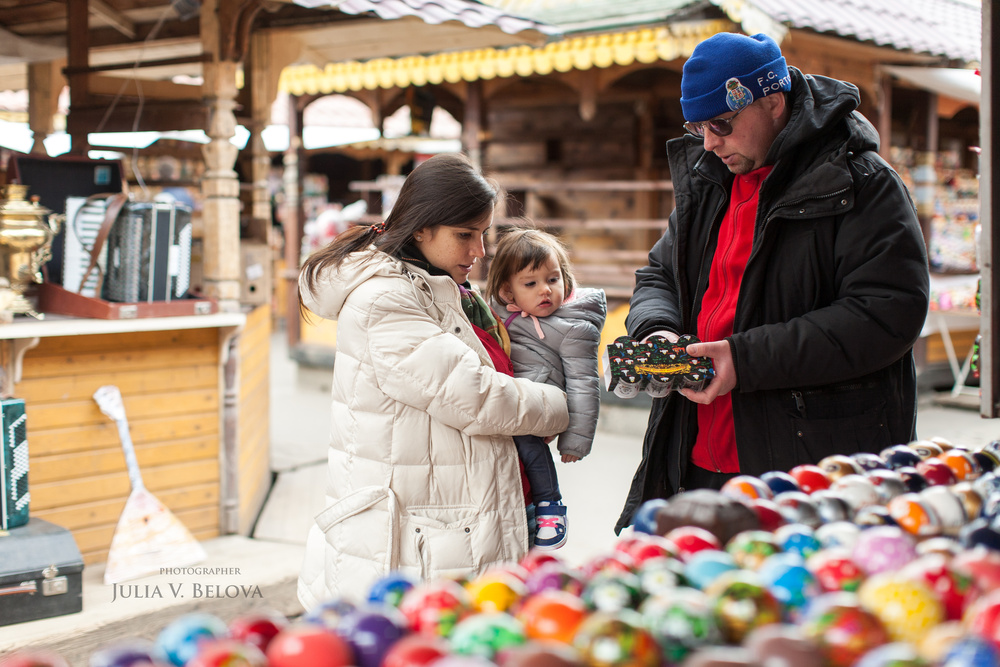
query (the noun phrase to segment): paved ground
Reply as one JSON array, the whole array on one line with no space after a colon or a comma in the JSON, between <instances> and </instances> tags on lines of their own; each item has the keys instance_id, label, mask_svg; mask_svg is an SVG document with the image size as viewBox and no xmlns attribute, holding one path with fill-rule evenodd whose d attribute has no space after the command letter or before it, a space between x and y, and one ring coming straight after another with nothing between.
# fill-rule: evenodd
<instances>
[{"instance_id":1,"label":"paved ground","mask_svg":"<svg viewBox=\"0 0 1000 667\"><path fill-rule=\"evenodd\" d=\"M272 338L272 468L279 474L251 538L230 536L205 543L209 556L203 567L236 569L240 573L223 576L165 575L136 581L140 588L125 589L132 596L124 599L102 583L103 569L95 566L84 571L84 612L0 628L0 655L24 646L56 648L76 667L85 667L93 649L130 636L154 637L167 622L191 610L207 610L227 619L251 609L272 608L288 616L300 612L293 586L300 566L305 536L315 514L322 509L329 407L329 371L301 371L288 358L281 334ZM576 464L557 464L563 496L569 508L570 527L568 544L559 554L567 562L575 565L609 548L614 539L613 528L641 453L641 441L648 409L643 403L614 402L603 407L593 454ZM1000 437L1000 422L982 419L972 410L940 406L928 394L921 399L917 428L921 437L942 436L955 442L975 445ZM207 598L209 585L215 585L221 597Z\"/></svg>"}]
</instances>

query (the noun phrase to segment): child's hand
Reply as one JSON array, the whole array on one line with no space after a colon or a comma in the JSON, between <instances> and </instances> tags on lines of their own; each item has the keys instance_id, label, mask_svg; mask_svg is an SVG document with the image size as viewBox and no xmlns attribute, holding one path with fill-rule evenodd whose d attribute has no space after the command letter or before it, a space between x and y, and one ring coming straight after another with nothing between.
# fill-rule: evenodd
<instances>
[{"instance_id":1,"label":"child's hand","mask_svg":"<svg viewBox=\"0 0 1000 667\"><path fill-rule=\"evenodd\" d=\"M557 436L549 436L542 438L542 441L546 444L550 444Z\"/></svg>"},{"instance_id":2,"label":"child's hand","mask_svg":"<svg viewBox=\"0 0 1000 667\"><path fill-rule=\"evenodd\" d=\"M563 463L570 463L579 461L581 457L575 455L569 454L562 454L561 459Z\"/></svg>"}]
</instances>

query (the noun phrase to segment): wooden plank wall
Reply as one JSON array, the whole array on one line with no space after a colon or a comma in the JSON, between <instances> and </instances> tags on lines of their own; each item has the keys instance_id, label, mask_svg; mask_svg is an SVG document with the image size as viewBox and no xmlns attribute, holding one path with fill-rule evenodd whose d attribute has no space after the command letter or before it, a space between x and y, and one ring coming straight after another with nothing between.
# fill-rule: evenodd
<instances>
[{"instance_id":1,"label":"wooden plank wall","mask_svg":"<svg viewBox=\"0 0 1000 667\"><path fill-rule=\"evenodd\" d=\"M86 563L104 562L130 486L116 424L101 412L92 397L97 388L110 383L120 387L143 480L148 489L182 520L199 540L219 535L220 362L218 328L45 338L24 356L22 381L16 386L16 396L25 399L29 447L30 514L71 529Z\"/></svg>"},{"instance_id":2,"label":"wooden plank wall","mask_svg":"<svg viewBox=\"0 0 1000 667\"><path fill-rule=\"evenodd\" d=\"M249 534L270 488L271 476L269 453L270 434L269 405L270 392L269 373L271 323L271 309L269 305L262 305L250 312L238 343L240 366L239 380L238 463L237 493L239 513L238 532L244 535Z\"/></svg>"}]
</instances>

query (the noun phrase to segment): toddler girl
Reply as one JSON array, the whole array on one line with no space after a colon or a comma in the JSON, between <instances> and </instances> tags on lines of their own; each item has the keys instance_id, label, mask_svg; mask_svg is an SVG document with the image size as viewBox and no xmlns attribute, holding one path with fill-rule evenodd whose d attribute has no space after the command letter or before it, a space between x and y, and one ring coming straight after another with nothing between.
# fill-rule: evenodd
<instances>
[{"instance_id":1,"label":"toddler girl","mask_svg":"<svg viewBox=\"0 0 1000 667\"><path fill-rule=\"evenodd\" d=\"M502 235L490 266L486 292L496 313L509 313L504 322L511 338L511 355L515 376L554 385L566 391L570 418L568 429L558 437L558 448L563 462L576 462L590 452L595 433L600 403L600 382L598 372L598 351L601 330L606 314L606 300L603 290L582 288L574 290L574 280L565 247L552 235L536 229L515 229ZM553 459L546 440L536 436L515 436L514 440L528 479L536 509L537 532L534 546L543 549L557 549L564 545L567 534L566 508L562 503Z\"/></svg>"}]
</instances>

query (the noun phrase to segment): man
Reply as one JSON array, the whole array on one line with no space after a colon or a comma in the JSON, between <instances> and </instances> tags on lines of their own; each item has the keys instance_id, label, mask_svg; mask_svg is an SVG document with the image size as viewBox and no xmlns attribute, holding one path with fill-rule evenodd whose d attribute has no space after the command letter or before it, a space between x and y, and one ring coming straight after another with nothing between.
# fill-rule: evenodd
<instances>
[{"instance_id":1,"label":"man","mask_svg":"<svg viewBox=\"0 0 1000 667\"><path fill-rule=\"evenodd\" d=\"M676 203L667 232L651 249L648 266L639 270L626 326L633 339L694 333L703 342L687 346L688 353L713 359L717 375L702 391L683 390L653 401L640 464L617 529L627 526L640 502L698 487L717 488L737 473L755 475L817 461L834 453L874 452L915 438L916 394L912 351L928 309L928 270L925 250L914 207L901 178L878 155L878 134L856 109L861 98L855 85L788 68L777 44L766 36L722 33L699 44L683 68L681 104L688 134L666 144Z\"/></svg>"}]
</instances>

